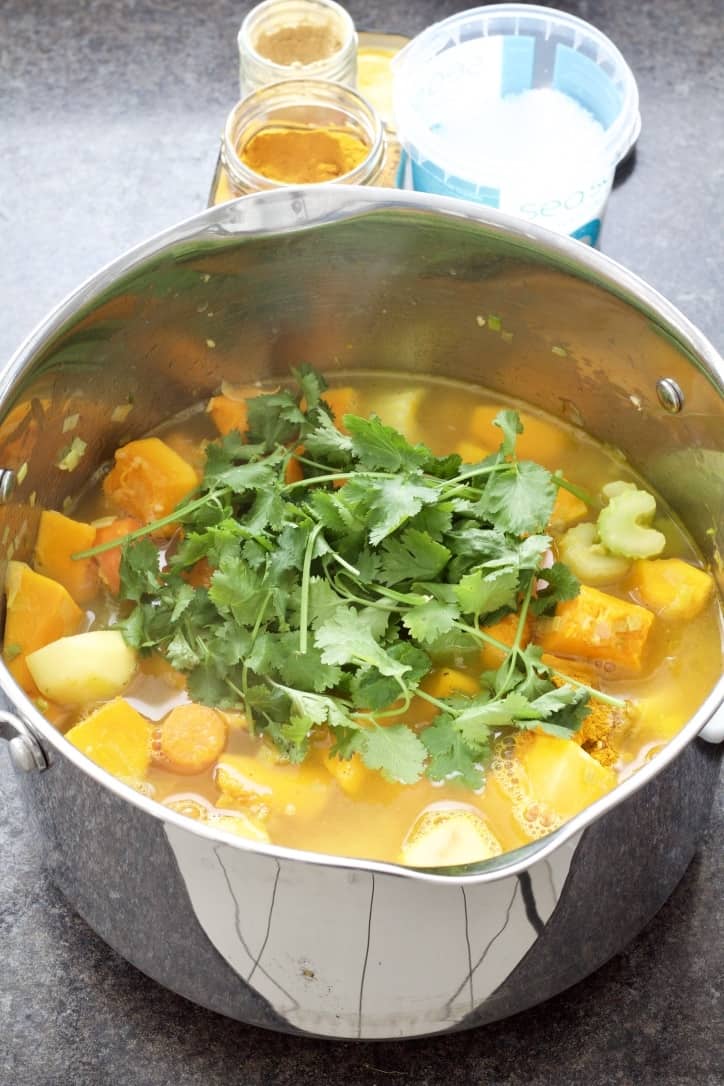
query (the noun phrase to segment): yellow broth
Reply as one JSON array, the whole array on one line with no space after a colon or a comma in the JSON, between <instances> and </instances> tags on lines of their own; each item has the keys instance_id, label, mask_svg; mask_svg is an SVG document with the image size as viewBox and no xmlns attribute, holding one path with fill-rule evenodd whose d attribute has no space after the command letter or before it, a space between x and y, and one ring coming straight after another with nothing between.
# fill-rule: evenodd
<instances>
[{"instance_id":1,"label":"yellow broth","mask_svg":"<svg viewBox=\"0 0 724 1086\"><path fill-rule=\"evenodd\" d=\"M413 785L392 784L357 762L342 781L339 776L340 761L329 757L330 738L320 728L307 759L300 767L283 764L268 741L249 734L242 716L230 713L226 749L206 771L189 775L171 771L156 757L145 777L132 783L155 800L205 820L221 817L218 827L247 833L246 818L275 844L347 856L389 861L443 863L486 858L496 849L470 843L469 833L442 835L432 850L409 849L413 827L425 812L434 812L423 828L435 825L440 811L464 811L483 818L483 827L504 852L546 834L629 775L666 744L700 704L721 672L720 611L715 593L696 616L683 622L655 617L640 673L629 674L603 661L584 664L597 688L632 702L633 709L615 731L615 757L602 766L594 745L592 756L570 741L571 776L559 786L552 761L562 740L544 742L532 733L519 740L499 738L483 787L475 793L451 780L436 784L425 778ZM365 416L374 411L413 441L423 441L438 455L458 450L466 461L478 461L497 446L498 431L483 421L504 405L484 390L447 382L379 375L357 375L343 384L354 389L349 411ZM516 404L525 427L519 455L536 460L594 494L612 480L636 478L621 456L574 429ZM123 697L151 722L158 722L175 706L189 700L183 686L143 664ZM219 436L208 414L202 409L159 430L159 436L196 468L203 462L203 443ZM664 557L677 556L698 567L702 561L684 530L659 501L656 524L668 538ZM480 652L460 652L453 643L434 661L438 670L453 669L474 691L481 668ZM79 502L72 516L88 523L117 514L98 485ZM104 626L117 607L104 592L90 606L91 626ZM415 697L407 719L419 729L434 716L434 708ZM85 705L57 717L64 730L86 717L95 705ZM625 580L605 585L602 590L625 601L635 598ZM227 767L235 784L231 791L220 787L219 765ZM243 768L250 762L263 767L261 781L245 778Z\"/></svg>"}]
</instances>

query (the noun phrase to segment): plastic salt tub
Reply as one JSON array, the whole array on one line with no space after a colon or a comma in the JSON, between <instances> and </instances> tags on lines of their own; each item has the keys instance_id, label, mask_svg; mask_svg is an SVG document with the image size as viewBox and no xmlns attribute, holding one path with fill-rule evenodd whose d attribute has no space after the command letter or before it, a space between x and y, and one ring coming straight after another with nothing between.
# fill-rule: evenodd
<instances>
[{"instance_id":1,"label":"plastic salt tub","mask_svg":"<svg viewBox=\"0 0 724 1086\"><path fill-rule=\"evenodd\" d=\"M405 183L417 190L455 196L487 204L595 245L616 166L635 144L641 127L636 80L620 52L606 36L580 18L552 9L524 4L496 4L460 13L432 26L410 42L394 61L394 104L398 137L407 158Z\"/></svg>"}]
</instances>

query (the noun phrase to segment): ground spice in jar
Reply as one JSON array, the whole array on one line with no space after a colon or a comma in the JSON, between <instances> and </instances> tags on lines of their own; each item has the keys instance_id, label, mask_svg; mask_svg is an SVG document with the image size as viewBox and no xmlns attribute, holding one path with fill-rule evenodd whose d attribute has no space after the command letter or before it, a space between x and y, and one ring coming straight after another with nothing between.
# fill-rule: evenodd
<instances>
[{"instance_id":1,"label":"ground spice in jar","mask_svg":"<svg viewBox=\"0 0 724 1086\"><path fill-rule=\"evenodd\" d=\"M332 21L325 23L300 23L295 25L283 26L260 34L254 43L256 51L263 57L273 63L286 66L294 64L307 65L329 58L342 48L343 41L338 29Z\"/></svg>"},{"instance_id":2,"label":"ground spice in jar","mask_svg":"<svg viewBox=\"0 0 724 1086\"><path fill-rule=\"evenodd\" d=\"M289 184L317 183L335 180L356 168L369 154L370 148L361 137L347 130L330 127L305 128L271 127L259 132L237 152L246 166L258 174L273 180Z\"/></svg>"}]
</instances>

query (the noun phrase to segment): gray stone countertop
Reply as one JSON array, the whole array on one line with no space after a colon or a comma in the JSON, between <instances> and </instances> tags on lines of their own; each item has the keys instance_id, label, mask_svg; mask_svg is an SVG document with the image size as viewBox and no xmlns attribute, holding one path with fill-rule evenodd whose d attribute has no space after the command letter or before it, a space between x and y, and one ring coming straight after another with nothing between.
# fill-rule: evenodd
<instances>
[{"instance_id":1,"label":"gray stone countertop","mask_svg":"<svg viewBox=\"0 0 724 1086\"><path fill-rule=\"evenodd\" d=\"M0 1086L113 1086L343 1083L376 1086L447 1083L714 1086L724 1083L722 848L724 817L721 793L698 854L670 901L635 941L592 977L535 1010L470 1033L411 1042L347 1045L274 1035L233 1023L169 994L118 957L76 916L44 874L36 834L19 802L5 751L0 759ZM236 31L248 5L216 0L197 6L178 0L5 0L0 8L0 292L4 318L0 326L0 359L5 359L50 307L89 274L131 245L204 207L223 121L236 96ZM604 251L637 272L682 309L720 349L724 343L724 123L724 10L721 0L564 0L558 5L595 23L619 45L638 78L644 124L636 155L611 195L601 243ZM354 0L348 6L358 25L411 33L468 5L450 0Z\"/></svg>"}]
</instances>

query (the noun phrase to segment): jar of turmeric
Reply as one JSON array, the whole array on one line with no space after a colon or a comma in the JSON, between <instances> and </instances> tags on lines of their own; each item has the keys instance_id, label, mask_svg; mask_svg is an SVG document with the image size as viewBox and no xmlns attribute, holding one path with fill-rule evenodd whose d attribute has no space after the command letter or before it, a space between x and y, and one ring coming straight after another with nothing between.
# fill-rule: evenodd
<instances>
[{"instance_id":1,"label":"jar of turmeric","mask_svg":"<svg viewBox=\"0 0 724 1086\"><path fill-rule=\"evenodd\" d=\"M353 22L347 11L333 0L265 0L250 11L243 21L238 35L240 90L242 97L264 85L290 79L322 79L355 86L357 59L357 36Z\"/></svg>"},{"instance_id":2,"label":"jar of turmeric","mask_svg":"<svg viewBox=\"0 0 724 1086\"><path fill-rule=\"evenodd\" d=\"M252 192L291 185L328 183L361 184L384 184L385 154L386 148L382 121L366 100L348 87L325 81L302 80L284 82L261 88L238 103L228 117L209 201L213 205Z\"/></svg>"}]
</instances>

